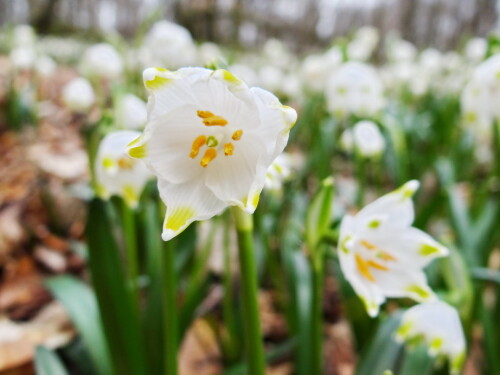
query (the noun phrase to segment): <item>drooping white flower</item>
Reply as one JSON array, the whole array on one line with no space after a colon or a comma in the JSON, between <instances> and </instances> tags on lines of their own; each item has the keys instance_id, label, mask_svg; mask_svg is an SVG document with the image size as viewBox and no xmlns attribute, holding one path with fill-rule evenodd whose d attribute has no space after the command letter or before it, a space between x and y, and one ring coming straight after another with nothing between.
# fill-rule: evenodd
<instances>
[{"instance_id":1,"label":"drooping white flower","mask_svg":"<svg viewBox=\"0 0 500 375\"><path fill-rule=\"evenodd\" d=\"M116 108L115 122L118 127L133 130L141 129L146 124L147 118L147 108L146 104L143 100L132 94L127 94L119 98Z\"/></svg>"},{"instance_id":2,"label":"drooping white flower","mask_svg":"<svg viewBox=\"0 0 500 375\"><path fill-rule=\"evenodd\" d=\"M112 45L105 43L99 43L88 48L84 53L81 64L81 69L83 74L90 77L98 77L108 79L117 79L122 73L124 68L123 59Z\"/></svg>"},{"instance_id":3,"label":"drooping white flower","mask_svg":"<svg viewBox=\"0 0 500 375\"><path fill-rule=\"evenodd\" d=\"M265 184L265 188L275 192L279 192L282 188L283 183L288 179L289 179L292 173L292 159L290 154L284 152L279 155L276 158L269 168L266 174Z\"/></svg>"},{"instance_id":4,"label":"drooping white flower","mask_svg":"<svg viewBox=\"0 0 500 375\"><path fill-rule=\"evenodd\" d=\"M32 69L36 59L36 52L32 46L25 46L23 47L18 47L13 49L10 53L10 57L11 63L13 67L19 70L27 70Z\"/></svg>"},{"instance_id":5,"label":"drooping white flower","mask_svg":"<svg viewBox=\"0 0 500 375\"><path fill-rule=\"evenodd\" d=\"M141 193L146 183L151 177L151 173L143 162L129 157L127 154L127 145L139 136L141 132L129 131L119 131L108 134L101 142L97 154L95 164L95 174L97 186L97 193L102 199L107 199L113 195L121 196L130 207L136 207Z\"/></svg>"},{"instance_id":6,"label":"drooping white flower","mask_svg":"<svg viewBox=\"0 0 500 375\"><path fill-rule=\"evenodd\" d=\"M353 138L355 146L357 150L362 156L367 157L371 157L379 155L384 151L385 147L385 141L383 136L378 127L374 122L370 121L360 121L354 125L353 132Z\"/></svg>"},{"instance_id":7,"label":"drooping white flower","mask_svg":"<svg viewBox=\"0 0 500 375\"><path fill-rule=\"evenodd\" d=\"M28 47L32 48L36 41L36 33L31 25L17 25L13 31L13 45L17 47Z\"/></svg>"},{"instance_id":8,"label":"drooping white flower","mask_svg":"<svg viewBox=\"0 0 500 375\"><path fill-rule=\"evenodd\" d=\"M46 55L42 55L37 58L35 65L35 69L38 75L43 77L47 77L51 75L56 71L57 67L57 65L54 60L50 57Z\"/></svg>"},{"instance_id":9,"label":"drooping white flower","mask_svg":"<svg viewBox=\"0 0 500 375\"><path fill-rule=\"evenodd\" d=\"M466 349L466 345L463 330L459 316L457 312L452 306L440 301L435 301L417 305L409 309L404 313L401 324L396 333L396 340L401 342L422 339L428 347L429 356L446 356L450 362L450 374L459 374L462 368L465 359Z\"/></svg>"},{"instance_id":10,"label":"drooping white flower","mask_svg":"<svg viewBox=\"0 0 500 375\"><path fill-rule=\"evenodd\" d=\"M146 36L144 42L144 47L149 52L150 56L144 63L156 65L165 65L170 68L175 68L193 64L196 58L196 48L190 33L187 29L177 24L163 20L154 24Z\"/></svg>"},{"instance_id":11,"label":"drooping white flower","mask_svg":"<svg viewBox=\"0 0 500 375\"><path fill-rule=\"evenodd\" d=\"M479 37L475 37L470 39L466 44L464 52L467 59L472 62L479 62L484 59L486 55L488 44L487 40Z\"/></svg>"},{"instance_id":12,"label":"drooping white flower","mask_svg":"<svg viewBox=\"0 0 500 375\"><path fill-rule=\"evenodd\" d=\"M347 62L328 79L326 90L326 97L329 110L334 114L338 116L344 116L350 114L354 114L362 116L376 114L383 107L385 100L383 94L383 85L374 68L366 64L358 62Z\"/></svg>"},{"instance_id":13,"label":"drooping white flower","mask_svg":"<svg viewBox=\"0 0 500 375\"><path fill-rule=\"evenodd\" d=\"M78 112L83 112L90 108L90 107L95 101L95 97L93 89L88 80L82 77L79 77L74 79L64 86L62 93L62 99L66 106L71 109Z\"/></svg>"},{"instance_id":14,"label":"drooping white flower","mask_svg":"<svg viewBox=\"0 0 500 375\"><path fill-rule=\"evenodd\" d=\"M448 255L448 250L422 231L411 226L414 219L414 210L411 198L419 185L418 181L412 180L396 190L383 196L365 207L354 216L346 215L343 219L341 224L339 242L339 256L341 268L345 276L363 302L369 315L373 317L378 314L380 305L385 301L386 297L408 297L421 302L435 299L435 295L427 284L425 273L422 270L432 259Z\"/></svg>"},{"instance_id":15,"label":"drooping white flower","mask_svg":"<svg viewBox=\"0 0 500 375\"><path fill-rule=\"evenodd\" d=\"M143 75L145 84L151 93L148 106L148 122L142 136L129 145L129 156L144 159L159 180L158 185L161 197L167 207L162 237L165 241L173 238L195 220L206 220L219 213L229 205L236 205L251 213L257 206L260 193L264 185L267 169L284 148L288 139L288 134L297 117L295 110L281 104L274 95L260 88L251 88L228 71L197 68L184 68L174 72L156 68L148 68Z\"/></svg>"}]
</instances>

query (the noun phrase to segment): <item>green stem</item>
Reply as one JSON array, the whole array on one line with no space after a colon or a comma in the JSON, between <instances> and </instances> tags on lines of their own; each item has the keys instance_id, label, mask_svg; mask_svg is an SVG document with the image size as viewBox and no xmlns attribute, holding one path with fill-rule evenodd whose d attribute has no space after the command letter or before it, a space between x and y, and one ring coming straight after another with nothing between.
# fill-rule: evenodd
<instances>
[{"instance_id":1,"label":"green stem","mask_svg":"<svg viewBox=\"0 0 500 375\"><path fill-rule=\"evenodd\" d=\"M176 297L177 283L175 269L175 257L174 250L170 242L167 242L162 252L164 292L163 296L164 324L163 330L164 334L165 353L164 362L164 375L177 375L178 371L177 353L178 345L178 322Z\"/></svg>"},{"instance_id":2,"label":"green stem","mask_svg":"<svg viewBox=\"0 0 500 375\"><path fill-rule=\"evenodd\" d=\"M137 288L138 274L138 263L137 244L136 229L135 214L134 210L127 205L125 201L122 201L122 215L123 231L125 240L125 244L127 256L127 262L128 274L133 295L134 295L136 305L138 302L138 292Z\"/></svg>"},{"instance_id":3,"label":"green stem","mask_svg":"<svg viewBox=\"0 0 500 375\"><path fill-rule=\"evenodd\" d=\"M231 254L231 246L230 235L231 225L230 216L226 215L227 213L223 216L224 224L223 251L223 266L224 270L223 277L224 297L223 298L223 318L227 328L227 336L226 353L230 363L236 359L239 347L238 342L235 338L237 337L237 325L233 313L234 315L233 284Z\"/></svg>"},{"instance_id":4,"label":"green stem","mask_svg":"<svg viewBox=\"0 0 500 375\"><path fill-rule=\"evenodd\" d=\"M323 349L323 325L322 327L323 319L323 295L324 273L324 261L322 251L322 245L319 245L316 250L317 254L314 255L312 260L313 264L313 271L312 278L313 288L312 317L311 321L312 327L311 331L312 337L311 343L313 347L311 351L313 358L312 363L313 367L310 373L312 375L319 375L323 374L323 357L322 353Z\"/></svg>"},{"instance_id":5,"label":"green stem","mask_svg":"<svg viewBox=\"0 0 500 375\"><path fill-rule=\"evenodd\" d=\"M243 315L245 334L248 369L250 375L265 375L265 362L260 320L259 313L257 279L256 268L254 256L253 235L253 223L252 216L237 207L233 207L232 211L236 224L238 241L240 272L241 272Z\"/></svg>"}]
</instances>

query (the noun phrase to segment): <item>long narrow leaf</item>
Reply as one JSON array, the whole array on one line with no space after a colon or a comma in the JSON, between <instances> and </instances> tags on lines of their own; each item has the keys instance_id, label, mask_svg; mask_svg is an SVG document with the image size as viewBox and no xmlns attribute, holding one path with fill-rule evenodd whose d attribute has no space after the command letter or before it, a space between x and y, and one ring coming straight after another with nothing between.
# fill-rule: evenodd
<instances>
[{"instance_id":1,"label":"long narrow leaf","mask_svg":"<svg viewBox=\"0 0 500 375\"><path fill-rule=\"evenodd\" d=\"M89 247L89 263L92 276L92 280L99 304L101 315L113 358L115 374L126 375L138 375L149 374L148 364L146 360L144 340L141 334L138 313L132 302L133 300L131 290L127 284L127 279L123 271L118 247L114 238L105 203L99 200L93 200L90 205L86 234L88 239Z\"/></svg>"},{"instance_id":2,"label":"long narrow leaf","mask_svg":"<svg viewBox=\"0 0 500 375\"><path fill-rule=\"evenodd\" d=\"M38 346L36 349L35 358L35 366L37 375L68 375L68 373L64 367L62 363L58 357L55 353L42 346Z\"/></svg>"},{"instance_id":3,"label":"long narrow leaf","mask_svg":"<svg viewBox=\"0 0 500 375\"><path fill-rule=\"evenodd\" d=\"M96 298L92 290L81 281L71 276L64 275L51 278L45 283L56 299L63 304L81 336L85 346L92 360L94 366L100 375L112 374L111 359L106 340L101 319L99 313Z\"/></svg>"}]
</instances>

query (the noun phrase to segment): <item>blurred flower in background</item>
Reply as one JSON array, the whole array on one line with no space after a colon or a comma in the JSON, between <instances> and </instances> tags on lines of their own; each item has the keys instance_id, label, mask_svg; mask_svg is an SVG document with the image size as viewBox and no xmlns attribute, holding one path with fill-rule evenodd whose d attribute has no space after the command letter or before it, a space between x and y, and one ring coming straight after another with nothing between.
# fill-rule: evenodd
<instances>
[{"instance_id":1,"label":"blurred flower in background","mask_svg":"<svg viewBox=\"0 0 500 375\"><path fill-rule=\"evenodd\" d=\"M77 77L72 80L64 86L62 93L62 99L65 105L70 109L77 112L84 112L88 110L94 103L96 98L95 97L94 91L89 81L82 77Z\"/></svg>"}]
</instances>

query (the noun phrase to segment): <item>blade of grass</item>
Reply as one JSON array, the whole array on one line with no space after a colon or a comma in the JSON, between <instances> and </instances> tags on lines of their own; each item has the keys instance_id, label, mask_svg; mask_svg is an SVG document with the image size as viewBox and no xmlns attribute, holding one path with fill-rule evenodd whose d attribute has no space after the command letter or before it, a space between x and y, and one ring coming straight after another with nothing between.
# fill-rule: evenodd
<instances>
[{"instance_id":1,"label":"blade of grass","mask_svg":"<svg viewBox=\"0 0 500 375\"><path fill-rule=\"evenodd\" d=\"M65 275L52 278L46 281L47 287L59 302L61 302L67 311L81 336L85 346L88 351L94 365L100 375L112 374L111 358L107 343L101 318L100 319L96 298L93 292L81 281L71 276Z\"/></svg>"},{"instance_id":2,"label":"blade of grass","mask_svg":"<svg viewBox=\"0 0 500 375\"><path fill-rule=\"evenodd\" d=\"M35 367L37 375L69 375L64 366L61 361L55 353L42 346L37 346L35 354Z\"/></svg>"},{"instance_id":3,"label":"blade of grass","mask_svg":"<svg viewBox=\"0 0 500 375\"><path fill-rule=\"evenodd\" d=\"M138 312L133 303L133 296L122 267L120 253L112 232L112 227L107 211L105 202L95 199L90 204L86 233L89 245L89 264L92 277L92 281L100 308L100 312L107 338L109 342L116 374L125 375L141 375L150 373L146 359L144 342L140 328Z\"/></svg>"}]
</instances>

